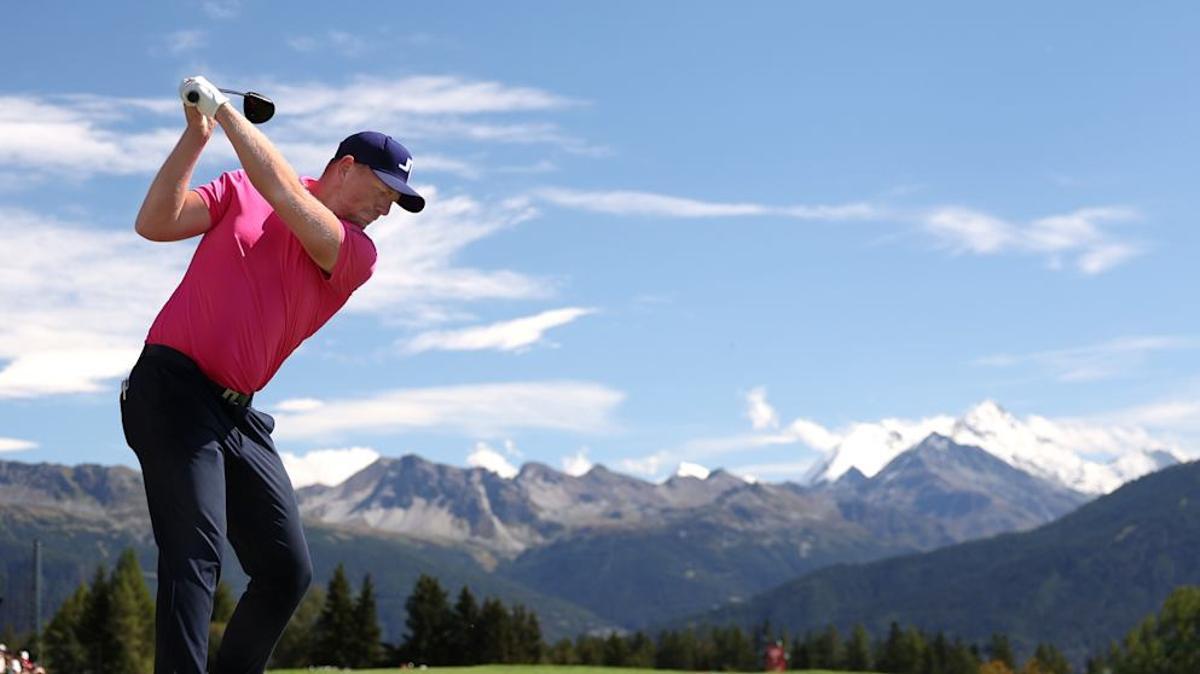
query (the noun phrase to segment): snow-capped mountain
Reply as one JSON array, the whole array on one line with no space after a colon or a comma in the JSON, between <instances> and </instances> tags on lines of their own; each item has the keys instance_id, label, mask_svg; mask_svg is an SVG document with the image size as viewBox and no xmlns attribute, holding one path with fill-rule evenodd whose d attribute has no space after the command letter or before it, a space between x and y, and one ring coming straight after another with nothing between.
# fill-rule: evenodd
<instances>
[{"instance_id":1,"label":"snow-capped mountain","mask_svg":"<svg viewBox=\"0 0 1200 674\"><path fill-rule=\"evenodd\" d=\"M815 483L834 481L853 468L870 478L895 458L933 434L943 435L958 444L979 447L1015 468L1085 494L1109 493L1126 482L1184 459L1180 451L1139 429L1101 427L1073 422L1054 421L1034 415L1020 420L993 401L984 401L959 418L940 416L916 421L885 419L877 423L855 423L810 474L810 480Z\"/></svg>"}]
</instances>

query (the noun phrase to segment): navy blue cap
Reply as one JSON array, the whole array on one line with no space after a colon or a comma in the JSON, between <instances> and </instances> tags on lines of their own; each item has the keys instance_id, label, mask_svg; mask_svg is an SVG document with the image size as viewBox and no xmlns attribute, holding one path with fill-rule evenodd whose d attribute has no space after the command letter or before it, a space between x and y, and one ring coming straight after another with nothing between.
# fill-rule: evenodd
<instances>
[{"instance_id":1,"label":"navy blue cap","mask_svg":"<svg viewBox=\"0 0 1200 674\"><path fill-rule=\"evenodd\" d=\"M425 205L425 199L408 185L412 167L412 157L410 152L396 140L382 133L371 131L363 131L348 137L339 144L335 160L350 154L356 162L370 167L385 184L400 193L397 203L406 210L413 213L421 212Z\"/></svg>"}]
</instances>

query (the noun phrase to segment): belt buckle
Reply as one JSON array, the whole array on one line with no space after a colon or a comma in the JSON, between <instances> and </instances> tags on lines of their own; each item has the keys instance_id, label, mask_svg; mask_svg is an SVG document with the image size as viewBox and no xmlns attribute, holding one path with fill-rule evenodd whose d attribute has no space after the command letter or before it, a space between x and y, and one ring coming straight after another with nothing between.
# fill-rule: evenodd
<instances>
[{"instance_id":1,"label":"belt buckle","mask_svg":"<svg viewBox=\"0 0 1200 674\"><path fill-rule=\"evenodd\" d=\"M245 401L248 396L229 388L225 388L221 394L221 398L227 402L240 406L244 405Z\"/></svg>"}]
</instances>

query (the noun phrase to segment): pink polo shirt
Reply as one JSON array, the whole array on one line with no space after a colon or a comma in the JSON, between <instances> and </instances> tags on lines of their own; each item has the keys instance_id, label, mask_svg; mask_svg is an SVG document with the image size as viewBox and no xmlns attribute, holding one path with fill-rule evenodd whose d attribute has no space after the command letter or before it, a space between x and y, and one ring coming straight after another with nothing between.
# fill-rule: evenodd
<instances>
[{"instance_id":1,"label":"pink polo shirt","mask_svg":"<svg viewBox=\"0 0 1200 674\"><path fill-rule=\"evenodd\" d=\"M202 237L182 281L153 322L145 342L169 346L190 356L211 380L246 394L262 390L287 357L307 338L316 332L371 275L377 258L374 244L358 225L342 220L345 235L333 270L327 276L310 257L298 239L251 184L243 170L224 173L211 183L195 189L209 208L212 226ZM316 181L304 177L303 184L311 190Z\"/></svg>"}]
</instances>

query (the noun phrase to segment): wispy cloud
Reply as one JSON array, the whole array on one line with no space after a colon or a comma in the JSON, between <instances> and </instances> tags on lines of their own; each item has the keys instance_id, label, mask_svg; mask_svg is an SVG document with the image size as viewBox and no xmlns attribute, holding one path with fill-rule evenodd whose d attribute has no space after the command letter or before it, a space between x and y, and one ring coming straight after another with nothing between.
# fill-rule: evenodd
<instances>
[{"instance_id":1,"label":"wispy cloud","mask_svg":"<svg viewBox=\"0 0 1200 674\"><path fill-rule=\"evenodd\" d=\"M550 329L568 324L580 317L596 312L592 309L571 307L543 312L533 316L481 326L472 327L455 330L425 332L405 341L401 346L404 352L412 354L433 350L460 351L496 350L514 352L523 351L543 341L545 333Z\"/></svg>"},{"instance_id":2,"label":"wispy cloud","mask_svg":"<svg viewBox=\"0 0 1200 674\"><path fill-rule=\"evenodd\" d=\"M390 390L363 397L323 401L320 406L300 411L285 401L275 408L277 423L274 437L284 440L335 438L354 434L397 435L418 431L462 433L483 437L503 436L520 429L543 429L582 433L603 433L615 429L614 411L624 398L623 393L599 384L584 382L546 381L467 385L417 389Z\"/></svg>"},{"instance_id":3,"label":"wispy cloud","mask_svg":"<svg viewBox=\"0 0 1200 674\"><path fill-rule=\"evenodd\" d=\"M163 37L163 44L168 52L176 55L197 50L207 45L207 34L204 30L192 29L170 32Z\"/></svg>"},{"instance_id":4,"label":"wispy cloud","mask_svg":"<svg viewBox=\"0 0 1200 674\"><path fill-rule=\"evenodd\" d=\"M1176 336L1136 336L1120 338L1094 345L1021 354L997 354L978 359L975 364L996 367L1011 367L1023 365L1032 365L1046 370L1059 381L1070 382L1086 382L1113 378L1126 375L1145 362L1150 355L1158 352L1200 348L1200 340Z\"/></svg>"},{"instance_id":5,"label":"wispy cloud","mask_svg":"<svg viewBox=\"0 0 1200 674\"><path fill-rule=\"evenodd\" d=\"M206 0L202 5L202 11L211 18L218 19L230 19L237 18L241 12L242 0Z\"/></svg>"},{"instance_id":6,"label":"wispy cloud","mask_svg":"<svg viewBox=\"0 0 1200 674\"><path fill-rule=\"evenodd\" d=\"M1051 268L1061 268L1065 257L1079 271L1089 276L1103 273L1144 252L1142 246L1120 238L1105 230L1101 225L1134 221L1141 217L1135 210L1119 207L1084 208L1070 213L1043 217L1024 224L1011 222L990 214L959 207L941 207L926 213L921 219L922 228L943 247L956 253L991 255L1007 253L1035 254L1044 256Z\"/></svg>"},{"instance_id":7,"label":"wispy cloud","mask_svg":"<svg viewBox=\"0 0 1200 674\"><path fill-rule=\"evenodd\" d=\"M635 191L586 191L558 188L543 188L532 193L534 198L561 207L614 215L680 218L719 218L774 215L806 220L858 220L879 217L881 210L865 203L779 207L750 203L731 203L709 202L682 197Z\"/></svg>"},{"instance_id":8,"label":"wispy cloud","mask_svg":"<svg viewBox=\"0 0 1200 674\"><path fill-rule=\"evenodd\" d=\"M1200 445L1195 445L1196 434L1200 434L1200 394L1163 399L1118 410L1106 416L1117 420L1121 423L1192 436L1193 442L1192 456L1200 456Z\"/></svg>"},{"instance_id":9,"label":"wispy cloud","mask_svg":"<svg viewBox=\"0 0 1200 674\"><path fill-rule=\"evenodd\" d=\"M290 452L281 452L280 456L295 488L318 484L332 486L339 484L377 460L380 455L376 450L368 447L352 447L347 448L312 450L301 456Z\"/></svg>"},{"instance_id":10,"label":"wispy cloud","mask_svg":"<svg viewBox=\"0 0 1200 674\"><path fill-rule=\"evenodd\" d=\"M161 247L139 240L134 233L97 230L20 210L0 208L0 238L8 262L0 267L0 306L4 307L4 320L0 322L0 398L103 391L105 382L126 373L136 357L141 340L154 315L173 290L186 265L188 251L178 247Z\"/></svg>"},{"instance_id":11,"label":"wispy cloud","mask_svg":"<svg viewBox=\"0 0 1200 674\"><path fill-rule=\"evenodd\" d=\"M38 446L35 442L12 438L0 437L0 452L11 452L22 451L36 448Z\"/></svg>"}]
</instances>

